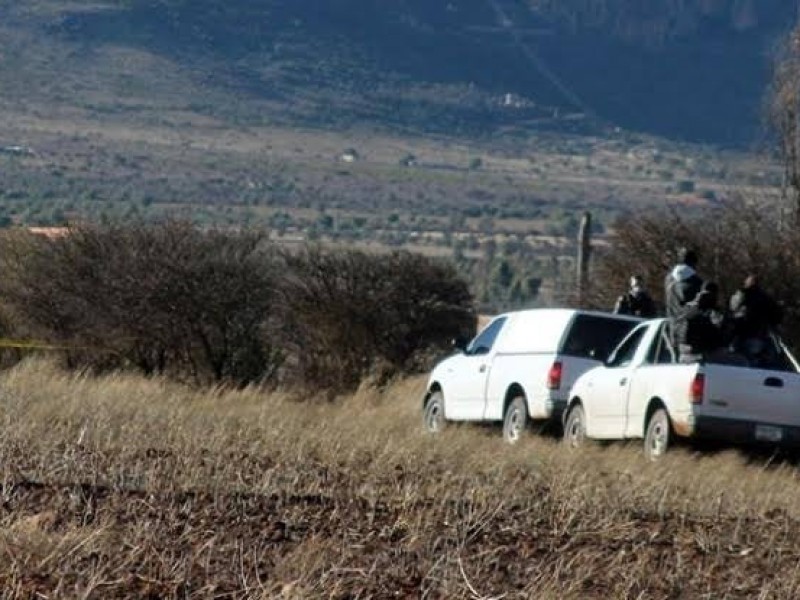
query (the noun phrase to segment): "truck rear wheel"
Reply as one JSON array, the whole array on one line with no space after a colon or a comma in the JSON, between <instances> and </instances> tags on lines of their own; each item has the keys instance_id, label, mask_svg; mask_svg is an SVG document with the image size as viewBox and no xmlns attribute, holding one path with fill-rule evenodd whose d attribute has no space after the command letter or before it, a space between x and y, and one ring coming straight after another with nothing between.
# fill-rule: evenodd
<instances>
[{"instance_id":1,"label":"truck rear wheel","mask_svg":"<svg viewBox=\"0 0 800 600\"><path fill-rule=\"evenodd\" d=\"M505 441L511 444L517 444L525 435L529 423L527 405L525 397L520 395L515 397L509 404L504 415L503 428L503 437Z\"/></svg>"},{"instance_id":2,"label":"truck rear wheel","mask_svg":"<svg viewBox=\"0 0 800 600\"><path fill-rule=\"evenodd\" d=\"M644 449L646 457L651 461L655 461L665 454L670 445L671 439L671 426L669 417L667 411L663 408L659 408L653 412L648 422L644 442Z\"/></svg>"}]
</instances>

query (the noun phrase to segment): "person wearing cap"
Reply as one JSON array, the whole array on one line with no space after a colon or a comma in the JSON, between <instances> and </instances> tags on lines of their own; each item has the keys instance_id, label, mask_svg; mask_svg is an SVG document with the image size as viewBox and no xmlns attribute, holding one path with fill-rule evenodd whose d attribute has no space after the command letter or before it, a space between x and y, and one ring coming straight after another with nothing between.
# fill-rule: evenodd
<instances>
[{"instance_id":1,"label":"person wearing cap","mask_svg":"<svg viewBox=\"0 0 800 600\"><path fill-rule=\"evenodd\" d=\"M665 302L666 316L673 319L678 316L684 306L695 299L703 285L703 280L696 271L698 260L697 252L683 247L679 252L679 262L667 275L665 279Z\"/></svg>"},{"instance_id":2,"label":"person wearing cap","mask_svg":"<svg viewBox=\"0 0 800 600\"><path fill-rule=\"evenodd\" d=\"M617 314L622 314L635 316L645 318L651 318L655 316L656 312L654 301L645 289L643 279L640 275L633 275L630 279L630 288L626 293L618 297L613 312Z\"/></svg>"}]
</instances>

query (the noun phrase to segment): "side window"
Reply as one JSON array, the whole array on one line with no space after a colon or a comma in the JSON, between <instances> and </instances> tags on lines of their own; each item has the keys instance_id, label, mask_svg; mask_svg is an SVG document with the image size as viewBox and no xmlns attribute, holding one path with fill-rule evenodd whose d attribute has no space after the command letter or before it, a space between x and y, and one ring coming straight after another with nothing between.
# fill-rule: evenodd
<instances>
[{"instance_id":1,"label":"side window","mask_svg":"<svg viewBox=\"0 0 800 600\"><path fill-rule=\"evenodd\" d=\"M632 332L617 348L612 354L606 364L610 367L625 367L631 364L637 349L642 338L647 329L646 327L639 327Z\"/></svg>"},{"instance_id":2,"label":"side window","mask_svg":"<svg viewBox=\"0 0 800 600\"><path fill-rule=\"evenodd\" d=\"M675 354L670 341L666 327L662 326L660 330L654 339L648 351L646 359L646 363L651 365L658 364L671 364L675 362Z\"/></svg>"},{"instance_id":3,"label":"side window","mask_svg":"<svg viewBox=\"0 0 800 600\"><path fill-rule=\"evenodd\" d=\"M658 339L660 340L659 351L656 357L656 364L671 364L677 362L676 355L668 335L666 328L662 328Z\"/></svg>"},{"instance_id":4,"label":"side window","mask_svg":"<svg viewBox=\"0 0 800 600\"><path fill-rule=\"evenodd\" d=\"M506 321L505 317L496 319L492 322L482 331L477 335L469 345L466 350L466 355L480 355L487 354L491 350L498 335Z\"/></svg>"}]
</instances>

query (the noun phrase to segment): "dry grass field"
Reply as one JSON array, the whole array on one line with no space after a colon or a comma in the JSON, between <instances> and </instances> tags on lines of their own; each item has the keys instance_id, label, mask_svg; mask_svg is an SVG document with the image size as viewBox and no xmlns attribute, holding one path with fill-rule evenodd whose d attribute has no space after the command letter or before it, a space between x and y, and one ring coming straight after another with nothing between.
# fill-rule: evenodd
<instances>
[{"instance_id":1,"label":"dry grass field","mask_svg":"<svg viewBox=\"0 0 800 600\"><path fill-rule=\"evenodd\" d=\"M256 391L192 390L172 383L120 375L97 378L64 373L42 360L32 360L0 376L0 589L6 598L790 598L800 595L800 479L794 467L750 460L732 452L700 456L679 449L654 466L643 461L638 445L613 445L569 453L552 440L532 439L516 447L506 447L493 427L451 427L439 437L424 436L420 424L421 379L402 380L383 393L367 389L336 403Z\"/></svg>"}]
</instances>

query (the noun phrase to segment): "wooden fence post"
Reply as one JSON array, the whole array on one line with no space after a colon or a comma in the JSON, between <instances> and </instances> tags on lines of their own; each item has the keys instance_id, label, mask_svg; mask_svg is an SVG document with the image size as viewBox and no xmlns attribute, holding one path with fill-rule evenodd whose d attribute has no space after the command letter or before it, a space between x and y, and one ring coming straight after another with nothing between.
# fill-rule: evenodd
<instances>
[{"instance_id":1,"label":"wooden fence post","mask_svg":"<svg viewBox=\"0 0 800 600\"><path fill-rule=\"evenodd\" d=\"M589 263L591 255L591 232L592 220L591 213L587 211L583 214L578 234L577 277L577 294L578 306L583 307L585 300L585 295L587 288Z\"/></svg>"}]
</instances>

